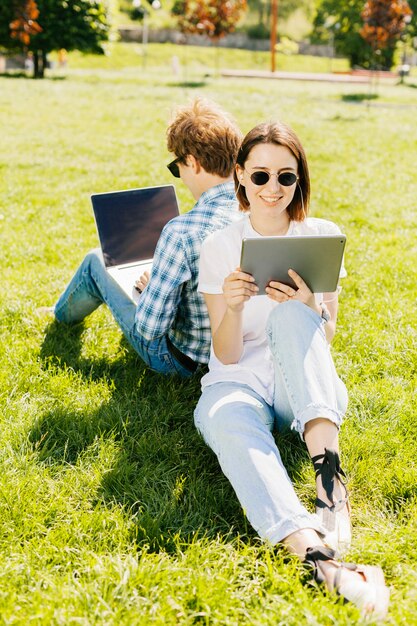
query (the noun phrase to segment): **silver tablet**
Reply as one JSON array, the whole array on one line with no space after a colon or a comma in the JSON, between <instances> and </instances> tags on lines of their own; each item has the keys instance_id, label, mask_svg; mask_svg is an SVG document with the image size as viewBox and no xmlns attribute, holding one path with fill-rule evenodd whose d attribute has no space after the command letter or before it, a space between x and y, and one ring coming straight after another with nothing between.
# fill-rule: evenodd
<instances>
[{"instance_id":1,"label":"silver tablet","mask_svg":"<svg viewBox=\"0 0 417 626\"><path fill-rule=\"evenodd\" d=\"M245 272L254 276L260 295L265 293L265 288L271 280L278 281L296 287L288 273L289 268L295 270L307 284L312 292L331 292L336 291L339 279L346 239L346 235L337 235L293 236L285 236L250 238L244 238L242 244L240 268Z\"/></svg>"}]
</instances>

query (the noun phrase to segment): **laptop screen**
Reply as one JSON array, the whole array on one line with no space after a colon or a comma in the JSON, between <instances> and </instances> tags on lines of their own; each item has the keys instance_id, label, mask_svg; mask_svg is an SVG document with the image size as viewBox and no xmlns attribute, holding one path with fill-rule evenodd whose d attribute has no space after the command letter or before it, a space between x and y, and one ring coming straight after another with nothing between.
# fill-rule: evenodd
<instances>
[{"instance_id":1,"label":"laptop screen","mask_svg":"<svg viewBox=\"0 0 417 626\"><path fill-rule=\"evenodd\" d=\"M165 224L179 213L174 185L161 186L94 194L91 197L98 233L106 267L114 266L152 259L159 236Z\"/></svg>"}]
</instances>

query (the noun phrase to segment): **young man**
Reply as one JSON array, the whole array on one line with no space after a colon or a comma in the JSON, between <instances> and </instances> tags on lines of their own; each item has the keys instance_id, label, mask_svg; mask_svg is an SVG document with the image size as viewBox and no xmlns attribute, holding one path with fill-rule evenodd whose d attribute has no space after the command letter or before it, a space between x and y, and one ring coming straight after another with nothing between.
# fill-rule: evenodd
<instances>
[{"instance_id":1,"label":"young man","mask_svg":"<svg viewBox=\"0 0 417 626\"><path fill-rule=\"evenodd\" d=\"M201 365L208 361L210 345L210 326L203 298L197 291L199 254L202 241L213 231L222 228L239 216L232 178L234 165L241 139L240 131L233 120L215 104L198 99L179 110L167 130L167 147L176 157L167 167L175 177L180 177L197 202L189 213L174 218L164 227L156 247L151 274L138 277L137 285L142 291L137 306L130 300L105 269L100 249L93 250L87 255L53 309L58 322L73 323L79 322L102 304L106 303L130 344L150 368L164 374L176 373L188 377Z\"/></svg>"}]
</instances>

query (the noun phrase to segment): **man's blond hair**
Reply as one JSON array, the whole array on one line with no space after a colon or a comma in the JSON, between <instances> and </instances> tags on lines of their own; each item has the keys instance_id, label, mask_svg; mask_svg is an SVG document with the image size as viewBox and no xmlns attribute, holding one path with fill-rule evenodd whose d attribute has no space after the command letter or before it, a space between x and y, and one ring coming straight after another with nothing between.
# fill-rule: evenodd
<instances>
[{"instance_id":1,"label":"man's blond hair","mask_svg":"<svg viewBox=\"0 0 417 626\"><path fill-rule=\"evenodd\" d=\"M242 139L242 135L234 119L218 105L208 100L197 98L192 103L178 109L174 118L167 129L167 149L178 157L184 159L189 155L193 155L207 173L214 174L227 179L233 172L237 153Z\"/></svg>"}]
</instances>

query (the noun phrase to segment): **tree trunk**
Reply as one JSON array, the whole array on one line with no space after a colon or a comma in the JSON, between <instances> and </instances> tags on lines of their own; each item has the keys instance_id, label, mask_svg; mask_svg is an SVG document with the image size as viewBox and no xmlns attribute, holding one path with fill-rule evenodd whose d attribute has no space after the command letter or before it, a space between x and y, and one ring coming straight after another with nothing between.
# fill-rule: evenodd
<instances>
[{"instance_id":1,"label":"tree trunk","mask_svg":"<svg viewBox=\"0 0 417 626\"><path fill-rule=\"evenodd\" d=\"M34 67L33 78L37 79L40 78L44 78L44 74L46 65L46 52L44 51L35 50L33 54Z\"/></svg>"},{"instance_id":2,"label":"tree trunk","mask_svg":"<svg viewBox=\"0 0 417 626\"><path fill-rule=\"evenodd\" d=\"M38 78L39 74L39 54L37 50L35 50L33 54L33 78Z\"/></svg>"},{"instance_id":3,"label":"tree trunk","mask_svg":"<svg viewBox=\"0 0 417 626\"><path fill-rule=\"evenodd\" d=\"M43 50L42 53L42 75L39 77L44 78L45 69L47 68L47 54L45 50Z\"/></svg>"}]
</instances>

